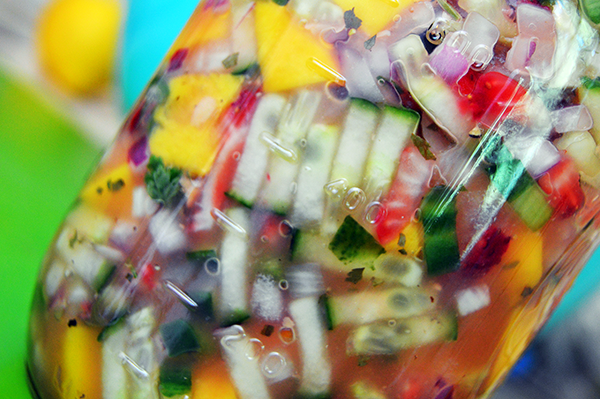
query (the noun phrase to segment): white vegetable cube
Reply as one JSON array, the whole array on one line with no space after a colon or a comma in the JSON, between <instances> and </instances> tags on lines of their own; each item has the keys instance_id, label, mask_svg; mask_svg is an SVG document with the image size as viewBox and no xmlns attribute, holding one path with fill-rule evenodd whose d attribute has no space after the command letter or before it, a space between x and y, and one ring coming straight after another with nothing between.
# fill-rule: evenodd
<instances>
[{"instance_id":1,"label":"white vegetable cube","mask_svg":"<svg viewBox=\"0 0 600 399\"><path fill-rule=\"evenodd\" d=\"M465 316L486 307L490 304L490 295L488 285L479 285L481 286L476 286L463 290L457 292L455 297L457 302L458 311L461 316Z\"/></svg>"}]
</instances>

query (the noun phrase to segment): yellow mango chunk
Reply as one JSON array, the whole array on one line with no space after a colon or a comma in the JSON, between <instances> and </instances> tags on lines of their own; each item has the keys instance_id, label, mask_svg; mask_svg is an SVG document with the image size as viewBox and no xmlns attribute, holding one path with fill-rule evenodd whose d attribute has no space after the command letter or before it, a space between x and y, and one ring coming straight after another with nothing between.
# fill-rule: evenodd
<instances>
[{"instance_id":1,"label":"yellow mango chunk","mask_svg":"<svg viewBox=\"0 0 600 399\"><path fill-rule=\"evenodd\" d=\"M363 21L359 29L363 29L367 34L371 36L376 34L387 27L391 23L395 16L402 12L404 9L414 3L412 0L332 0L345 11L350 10L354 8L355 15Z\"/></svg>"},{"instance_id":2,"label":"yellow mango chunk","mask_svg":"<svg viewBox=\"0 0 600 399\"><path fill-rule=\"evenodd\" d=\"M166 165L171 165L182 169L193 175L205 175L210 169L217 153L220 133L216 130L216 124L222 112L237 96L243 81L242 77L225 74L214 74L210 75L186 75L175 78L169 82L170 95L166 103L155 112L155 119L159 126L153 133L149 141L150 150L153 154L162 158Z\"/></svg>"},{"instance_id":3,"label":"yellow mango chunk","mask_svg":"<svg viewBox=\"0 0 600 399\"><path fill-rule=\"evenodd\" d=\"M102 373L101 368L102 361L101 356L101 345L97 340L100 330L96 328L92 328L87 326L78 320L77 326L69 327L66 331L63 343L63 358L60 367L62 398L65 399L77 399L85 397L87 399L102 399L102 394L101 377Z\"/></svg>"},{"instance_id":4,"label":"yellow mango chunk","mask_svg":"<svg viewBox=\"0 0 600 399\"><path fill-rule=\"evenodd\" d=\"M543 240L539 233L529 231L525 231L512 239L506 252L503 257L502 261L504 269L502 275L502 283L506 285L505 292L513 302L517 302L539 283L543 273Z\"/></svg>"},{"instance_id":5,"label":"yellow mango chunk","mask_svg":"<svg viewBox=\"0 0 600 399\"><path fill-rule=\"evenodd\" d=\"M99 210L108 215L115 216L119 216L125 211L129 211L131 207L131 201L133 185L133 177L129 165L125 163L109 171L94 177L86 185L82 191L81 198L84 203Z\"/></svg>"},{"instance_id":6,"label":"yellow mango chunk","mask_svg":"<svg viewBox=\"0 0 600 399\"><path fill-rule=\"evenodd\" d=\"M399 246L398 241L394 240L385 246L386 252L395 252L402 249L406 251L408 256L417 256L422 249L424 244L424 236L422 224L417 222L410 222L401 232L404 236L405 242L403 247Z\"/></svg>"},{"instance_id":7,"label":"yellow mango chunk","mask_svg":"<svg viewBox=\"0 0 600 399\"><path fill-rule=\"evenodd\" d=\"M238 397L224 364L220 362L212 362L209 364L203 364L195 369L192 378L192 386L191 399L237 399Z\"/></svg>"},{"instance_id":8,"label":"yellow mango chunk","mask_svg":"<svg viewBox=\"0 0 600 399\"><path fill-rule=\"evenodd\" d=\"M332 53L321 40L294 20L286 7L282 7L271 1L256 2L255 11L256 35L258 46L258 58L264 80L264 91L269 92L279 92L327 81L330 75L335 76L331 71L339 69L335 58Z\"/></svg>"},{"instance_id":9,"label":"yellow mango chunk","mask_svg":"<svg viewBox=\"0 0 600 399\"><path fill-rule=\"evenodd\" d=\"M527 308L523 309L519 308L514 311L508 322L508 327L501 340L496 359L494 364L491 369L485 385L489 393L498 385L527 347L540 323L540 317L538 309L534 308Z\"/></svg>"},{"instance_id":10,"label":"yellow mango chunk","mask_svg":"<svg viewBox=\"0 0 600 399\"><path fill-rule=\"evenodd\" d=\"M172 47L167 56L168 58L178 49L188 47L200 46L210 42L226 38L230 36L230 28L232 24L231 19L231 11L227 10L224 12L216 13L209 9L193 15Z\"/></svg>"}]
</instances>

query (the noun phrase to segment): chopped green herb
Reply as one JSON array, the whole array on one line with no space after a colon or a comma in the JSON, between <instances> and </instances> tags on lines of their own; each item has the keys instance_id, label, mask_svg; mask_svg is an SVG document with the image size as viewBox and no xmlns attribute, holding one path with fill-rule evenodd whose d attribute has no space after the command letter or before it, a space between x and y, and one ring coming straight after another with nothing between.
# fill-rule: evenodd
<instances>
[{"instance_id":1,"label":"chopped green herb","mask_svg":"<svg viewBox=\"0 0 600 399\"><path fill-rule=\"evenodd\" d=\"M406 238L405 234L401 233L399 236L398 242L398 246L403 247L406 245Z\"/></svg>"},{"instance_id":2,"label":"chopped green herb","mask_svg":"<svg viewBox=\"0 0 600 399\"><path fill-rule=\"evenodd\" d=\"M222 63L225 68L232 68L236 66L238 62L239 52L237 52L230 55L223 60Z\"/></svg>"},{"instance_id":3,"label":"chopped green herb","mask_svg":"<svg viewBox=\"0 0 600 399\"><path fill-rule=\"evenodd\" d=\"M521 294L522 297L526 297L532 294L533 293L533 289L531 287L525 286Z\"/></svg>"},{"instance_id":4,"label":"chopped green herb","mask_svg":"<svg viewBox=\"0 0 600 399\"><path fill-rule=\"evenodd\" d=\"M131 274L133 278L137 278L138 276L137 272L135 268L131 262L129 261L128 260L125 264L126 267L130 270L130 274Z\"/></svg>"},{"instance_id":5,"label":"chopped green herb","mask_svg":"<svg viewBox=\"0 0 600 399\"><path fill-rule=\"evenodd\" d=\"M208 250L202 250L190 252L186 253L186 259L192 262L204 264L205 261L210 258L217 258L217 254L215 250L214 249L210 249Z\"/></svg>"},{"instance_id":6,"label":"chopped green herb","mask_svg":"<svg viewBox=\"0 0 600 399\"><path fill-rule=\"evenodd\" d=\"M357 268L353 269L349 272L348 273L346 278L345 281L350 282L354 284L356 284L362 279L364 270L366 268Z\"/></svg>"},{"instance_id":7,"label":"chopped green herb","mask_svg":"<svg viewBox=\"0 0 600 399\"><path fill-rule=\"evenodd\" d=\"M358 366L361 367L362 367L368 364L370 358L368 357L370 356L366 356L362 355L364 356L359 356L358 361Z\"/></svg>"},{"instance_id":8,"label":"chopped green herb","mask_svg":"<svg viewBox=\"0 0 600 399\"><path fill-rule=\"evenodd\" d=\"M77 325L77 320L75 319L71 319L69 320L68 321L68 327L76 327Z\"/></svg>"},{"instance_id":9,"label":"chopped green herb","mask_svg":"<svg viewBox=\"0 0 600 399\"><path fill-rule=\"evenodd\" d=\"M131 273L127 273L125 277L129 282L133 282L131 281L135 278L134 277Z\"/></svg>"},{"instance_id":10,"label":"chopped green herb","mask_svg":"<svg viewBox=\"0 0 600 399\"><path fill-rule=\"evenodd\" d=\"M399 253L403 255L407 255L408 254L406 250L403 248L402 248L398 250Z\"/></svg>"},{"instance_id":11,"label":"chopped green herb","mask_svg":"<svg viewBox=\"0 0 600 399\"><path fill-rule=\"evenodd\" d=\"M274 326L269 324L266 324L261 331L261 334L268 337L271 336L274 331Z\"/></svg>"},{"instance_id":12,"label":"chopped green herb","mask_svg":"<svg viewBox=\"0 0 600 399\"><path fill-rule=\"evenodd\" d=\"M371 283L373 287L376 287L384 283L384 280L382 279L378 279L374 277L371 278Z\"/></svg>"},{"instance_id":13,"label":"chopped green herb","mask_svg":"<svg viewBox=\"0 0 600 399\"><path fill-rule=\"evenodd\" d=\"M375 35L373 36L364 42L364 47L365 49L370 51L374 46L376 42L377 35Z\"/></svg>"},{"instance_id":14,"label":"chopped green herb","mask_svg":"<svg viewBox=\"0 0 600 399\"><path fill-rule=\"evenodd\" d=\"M180 182L179 182L183 172L177 168L165 166L161 158L152 155L148 163L147 172L144 179L149 196L156 201L168 207L172 205L175 201L182 193Z\"/></svg>"},{"instance_id":15,"label":"chopped green herb","mask_svg":"<svg viewBox=\"0 0 600 399\"><path fill-rule=\"evenodd\" d=\"M436 157L430 149L430 144L423 138L414 134L412 134L411 139L413 143L417 148L423 157L427 160L436 160Z\"/></svg>"},{"instance_id":16,"label":"chopped green herb","mask_svg":"<svg viewBox=\"0 0 600 399\"><path fill-rule=\"evenodd\" d=\"M273 2L281 6L286 6L289 2L289 0L273 0Z\"/></svg>"},{"instance_id":17,"label":"chopped green herb","mask_svg":"<svg viewBox=\"0 0 600 399\"><path fill-rule=\"evenodd\" d=\"M354 8L351 9L344 12L344 20L346 29L357 29L361 26L362 22L362 20L355 16Z\"/></svg>"},{"instance_id":18,"label":"chopped green herb","mask_svg":"<svg viewBox=\"0 0 600 399\"><path fill-rule=\"evenodd\" d=\"M591 89L600 88L600 77L597 77L593 79L585 76L581 78L581 82L584 87L588 89Z\"/></svg>"},{"instance_id":19,"label":"chopped green herb","mask_svg":"<svg viewBox=\"0 0 600 399\"><path fill-rule=\"evenodd\" d=\"M186 353L199 351L201 347L195 332L191 325L182 319L179 319L160 326L160 333L164 344L170 357L174 357Z\"/></svg>"},{"instance_id":20,"label":"chopped green herb","mask_svg":"<svg viewBox=\"0 0 600 399\"><path fill-rule=\"evenodd\" d=\"M109 179L107 182L107 186L108 190L112 192L116 192L123 188L125 185L125 181L124 183L123 179L118 179L117 181L113 182L113 181Z\"/></svg>"}]
</instances>

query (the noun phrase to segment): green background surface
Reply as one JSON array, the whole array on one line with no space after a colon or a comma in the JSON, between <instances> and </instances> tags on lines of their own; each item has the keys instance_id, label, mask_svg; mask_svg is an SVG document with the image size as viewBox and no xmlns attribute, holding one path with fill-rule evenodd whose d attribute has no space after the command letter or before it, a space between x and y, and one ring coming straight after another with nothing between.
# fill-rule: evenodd
<instances>
[{"instance_id":1,"label":"green background surface","mask_svg":"<svg viewBox=\"0 0 600 399\"><path fill-rule=\"evenodd\" d=\"M43 95L11 76L0 67L0 283L0 397L13 399L30 398L25 378L26 336L30 302L39 266L47 248L64 216L93 167L99 159L100 149L84 139L78 128L58 112Z\"/></svg>"}]
</instances>

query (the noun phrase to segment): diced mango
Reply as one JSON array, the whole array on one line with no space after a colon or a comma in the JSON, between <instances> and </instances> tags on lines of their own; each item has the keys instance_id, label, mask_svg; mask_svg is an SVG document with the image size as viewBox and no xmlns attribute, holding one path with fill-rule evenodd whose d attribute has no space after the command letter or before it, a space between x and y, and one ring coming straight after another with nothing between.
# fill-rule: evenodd
<instances>
[{"instance_id":1,"label":"diced mango","mask_svg":"<svg viewBox=\"0 0 600 399\"><path fill-rule=\"evenodd\" d=\"M335 71L339 69L337 62L331 51L320 39L302 26L299 21L293 20L292 16L286 7L282 7L271 1L256 2L255 11L256 35L258 46L258 58L264 80L264 91L269 92L279 92L326 81L331 74L330 70ZM324 66L327 73L320 73L314 69Z\"/></svg>"},{"instance_id":2,"label":"diced mango","mask_svg":"<svg viewBox=\"0 0 600 399\"><path fill-rule=\"evenodd\" d=\"M100 331L101 330L87 326L78 320L77 325L68 328L65 334L63 345L63 358L60 367L60 375L62 395L62 399L78 399L82 398L91 399L102 399L101 370L102 359L101 358L101 344L96 340Z\"/></svg>"},{"instance_id":3,"label":"diced mango","mask_svg":"<svg viewBox=\"0 0 600 399\"><path fill-rule=\"evenodd\" d=\"M388 252L392 251L405 250L409 256L417 256L422 249L424 244L423 232L423 228L421 223L416 222L412 221L401 232L404 236L404 246L400 246L397 240L393 240L390 244L386 245L385 249Z\"/></svg>"},{"instance_id":4,"label":"diced mango","mask_svg":"<svg viewBox=\"0 0 600 399\"><path fill-rule=\"evenodd\" d=\"M191 18L166 57L170 57L177 49L183 48L199 46L210 42L229 37L231 24L231 11L227 10L223 12L216 13L209 9L205 9L204 11L194 14Z\"/></svg>"},{"instance_id":5,"label":"diced mango","mask_svg":"<svg viewBox=\"0 0 600 399\"><path fill-rule=\"evenodd\" d=\"M512 239L507 250L502 260L504 267L500 283L505 285L505 292L512 301L517 302L539 283L543 273L543 240L539 233L528 231L524 231Z\"/></svg>"},{"instance_id":6,"label":"diced mango","mask_svg":"<svg viewBox=\"0 0 600 399\"><path fill-rule=\"evenodd\" d=\"M85 204L95 208L110 216L118 216L130 210L133 185L133 177L129 165L125 163L107 172L101 173L88 182L82 191L81 198Z\"/></svg>"},{"instance_id":7,"label":"diced mango","mask_svg":"<svg viewBox=\"0 0 600 399\"><path fill-rule=\"evenodd\" d=\"M225 74L213 74L211 75L186 75L175 78L169 83L170 94L167 102L156 111L155 119L159 126L153 133L149 142L150 149L153 154L162 158L166 165L175 166L184 170L193 175L204 175L209 171L217 153L220 135L216 127L218 119L222 112L237 97L243 81L242 77Z\"/></svg>"},{"instance_id":8,"label":"diced mango","mask_svg":"<svg viewBox=\"0 0 600 399\"><path fill-rule=\"evenodd\" d=\"M488 391L490 391L499 384L501 380L512 367L527 347L534 333L539 326L540 318L537 309L528 307L524 309L520 308L515 310L508 322L508 327L500 342L495 362L491 368L485 386Z\"/></svg>"},{"instance_id":9,"label":"diced mango","mask_svg":"<svg viewBox=\"0 0 600 399\"><path fill-rule=\"evenodd\" d=\"M237 399L238 397L225 366L222 362L215 361L208 363L202 364L194 370L192 378L192 388L191 399Z\"/></svg>"},{"instance_id":10,"label":"diced mango","mask_svg":"<svg viewBox=\"0 0 600 399\"><path fill-rule=\"evenodd\" d=\"M355 15L362 20L362 26L358 29L364 29L369 36L374 35L385 28L391 23L395 16L401 13L405 8L414 3L412 0L333 0L338 5L345 11L350 10L354 8Z\"/></svg>"}]
</instances>

